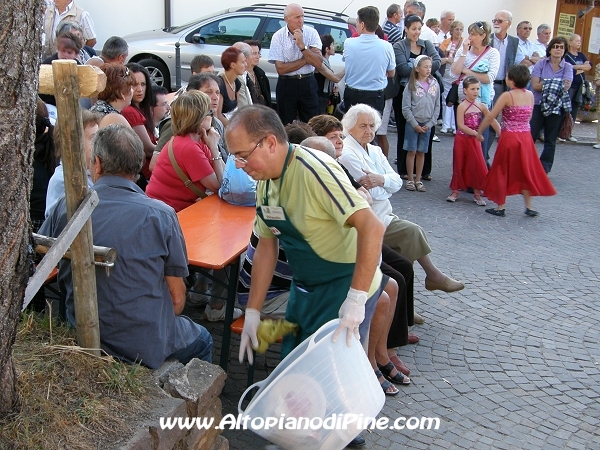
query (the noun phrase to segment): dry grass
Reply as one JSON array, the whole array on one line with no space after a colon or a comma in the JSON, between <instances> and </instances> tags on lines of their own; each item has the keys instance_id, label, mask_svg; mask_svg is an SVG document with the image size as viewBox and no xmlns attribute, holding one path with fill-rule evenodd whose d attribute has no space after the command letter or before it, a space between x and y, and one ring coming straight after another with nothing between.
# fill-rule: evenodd
<instances>
[{"instance_id":1,"label":"dry grass","mask_svg":"<svg viewBox=\"0 0 600 450\"><path fill-rule=\"evenodd\" d=\"M109 357L93 357L76 345L74 330L51 323L48 318L24 314L13 352L18 375L18 387L21 397L21 407L18 413L0 422L0 449L93 449L110 447L122 438L131 436L131 426L143 411L153 380L149 370L140 366L125 365Z\"/></svg>"}]
</instances>

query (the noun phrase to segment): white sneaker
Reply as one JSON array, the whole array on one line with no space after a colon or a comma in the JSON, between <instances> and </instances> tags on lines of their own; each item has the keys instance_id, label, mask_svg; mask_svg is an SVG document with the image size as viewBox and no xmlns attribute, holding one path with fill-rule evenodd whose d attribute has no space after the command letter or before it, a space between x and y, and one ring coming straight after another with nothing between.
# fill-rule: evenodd
<instances>
[{"instance_id":1,"label":"white sneaker","mask_svg":"<svg viewBox=\"0 0 600 450\"><path fill-rule=\"evenodd\" d=\"M451 130L444 127L442 127L440 131L440 132L445 134L449 132Z\"/></svg>"},{"instance_id":2,"label":"white sneaker","mask_svg":"<svg viewBox=\"0 0 600 450\"><path fill-rule=\"evenodd\" d=\"M224 305L221 309L212 309L207 304L204 312L204 316L205 320L212 322L223 321L225 320L226 309ZM242 310L238 308L234 308L233 316L233 320L238 319L243 314Z\"/></svg>"},{"instance_id":3,"label":"white sneaker","mask_svg":"<svg viewBox=\"0 0 600 450\"><path fill-rule=\"evenodd\" d=\"M457 130L453 130L453 134L456 135L457 134Z\"/></svg>"},{"instance_id":4,"label":"white sneaker","mask_svg":"<svg viewBox=\"0 0 600 450\"><path fill-rule=\"evenodd\" d=\"M440 140L438 136L436 135L434 135L433 140L432 138L433 142L440 142Z\"/></svg>"},{"instance_id":5,"label":"white sneaker","mask_svg":"<svg viewBox=\"0 0 600 450\"><path fill-rule=\"evenodd\" d=\"M205 292L200 292L188 291L186 294L186 304L192 306L200 306L207 305L209 301L211 294L210 290L206 290Z\"/></svg>"},{"instance_id":6,"label":"white sneaker","mask_svg":"<svg viewBox=\"0 0 600 450\"><path fill-rule=\"evenodd\" d=\"M565 142L565 139L563 139L559 137L557 139L558 142Z\"/></svg>"},{"instance_id":7,"label":"white sneaker","mask_svg":"<svg viewBox=\"0 0 600 450\"><path fill-rule=\"evenodd\" d=\"M572 136L568 138L568 141L573 142L578 142L578 140L574 137Z\"/></svg>"},{"instance_id":8,"label":"white sneaker","mask_svg":"<svg viewBox=\"0 0 600 450\"><path fill-rule=\"evenodd\" d=\"M593 147L595 149L600 149L600 143L596 144L594 144Z\"/></svg>"}]
</instances>

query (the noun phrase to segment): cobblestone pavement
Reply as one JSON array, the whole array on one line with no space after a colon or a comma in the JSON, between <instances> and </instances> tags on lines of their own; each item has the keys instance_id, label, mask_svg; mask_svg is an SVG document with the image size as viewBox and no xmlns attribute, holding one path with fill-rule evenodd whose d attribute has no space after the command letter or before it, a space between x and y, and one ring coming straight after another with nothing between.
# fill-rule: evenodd
<instances>
[{"instance_id":1,"label":"cobblestone pavement","mask_svg":"<svg viewBox=\"0 0 600 450\"><path fill-rule=\"evenodd\" d=\"M388 430L363 433L369 449L431 448L502 449L547 449L551 448L600 449L600 257L598 251L600 240L600 187L597 181L600 151L591 149L596 124L583 124L575 129L590 139L586 145L558 144L554 168L550 177L558 192L554 197L534 199L534 207L541 212L538 218L526 218L521 196L508 198L505 218L492 217L463 193L454 205L445 201L451 176L452 137L441 135L441 142L434 144L432 182L426 182L427 193L400 191L392 197L395 214L424 226L433 250L432 258L444 272L466 282L466 289L456 294L432 293L424 289L424 272L416 264L415 299L416 309L426 320L425 324L413 327L421 342L399 349L400 357L410 366L412 383L395 398L388 398L380 415L393 419L400 417L439 417L442 424L438 430ZM224 413L237 413L237 403L246 385L246 368L237 362L239 339L234 335L228 381L222 395ZM268 443L249 431L225 431L232 449L263 449ZM255 380L263 379L277 363L277 346L259 359ZM215 337L215 356L220 354L220 324L207 324ZM394 150L396 135L392 133L390 139ZM391 150L390 161L396 157Z\"/></svg>"}]
</instances>

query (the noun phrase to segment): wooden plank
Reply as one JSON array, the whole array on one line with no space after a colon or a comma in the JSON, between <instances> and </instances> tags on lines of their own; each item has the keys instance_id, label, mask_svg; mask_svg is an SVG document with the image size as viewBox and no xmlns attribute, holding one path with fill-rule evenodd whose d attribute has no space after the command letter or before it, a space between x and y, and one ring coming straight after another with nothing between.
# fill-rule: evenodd
<instances>
[{"instance_id":1,"label":"wooden plank","mask_svg":"<svg viewBox=\"0 0 600 450\"><path fill-rule=\"evenodd\" d=\"M90 98L91 97L97 97L98 93L102 92L105 88L106 84L106 76L100 68L89 65L81 65L76 68L80 93L80 97ZM39 86L38 90L40 94L56 95L52 68L54 64L69 64L75 62L70 60L57 60L51 65L45 64L40 66L39 77Z\"/></svg>"},{"instance_id":2,"label":"wooden plank","mask_svg":"<svg viewBox=\"0 0 600 450\"><path fill-rule=\"evenodd\" d=\"M94 257L94 261L102 264L95 264L98 265L112 266L116 262L117 254L116 249L112 248L93 245ZM47 254L52 247L56 244L57 238L50 237L41 235L36 233L32 233L35 244L35 252L39 254ZM70 249L64 253L63 259L71 259Z\"/></svg>"},{"instance_id":3,"label":"wooden plank","mask_svg":"<svg viewBox=\"0 0 600 450\"><path fill-rule=\"evenodd\" d=\"M81 110L79 101L80 95L78 75L78 67L74 61L59 61L53 61L52 67L61 143L61 157L64 173L67 214L69 219L74 215L78 207L88 193L87 178ZM100 341L96 283L91 220L88 219L71 245L74 303L77 339L79 345L94 354L100 355Z\"/></svg>"},{"instance_id":4,"label":"wooden plank","mask_svg":"<svg viewBox=\"0 0 600 450\"><path fill-rule=\"evenodd\" d=\"M25 294L22 310L26 308L35 294L36 294L52 271L61 259L88 219L99 201L96 191L90 191L62 232L56 240L56 242L44 257L38 266L34 275L29 279Z\"/></svg>"}]
</instances>

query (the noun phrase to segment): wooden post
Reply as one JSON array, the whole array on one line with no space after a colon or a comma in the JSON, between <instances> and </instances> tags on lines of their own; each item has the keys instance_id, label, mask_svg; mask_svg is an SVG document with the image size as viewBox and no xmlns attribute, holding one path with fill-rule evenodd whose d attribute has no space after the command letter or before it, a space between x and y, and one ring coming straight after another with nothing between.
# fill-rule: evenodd
<instances>
[{"instance_id":1,"label":"wooden post","mask_svg":"<svg viewBox=\"0 0 600 450\"><path fill-rule=\"evenodd\" d=\"M61 158L64 171L65 188L68 220L70 219L88 192L87 181L87 167L83 142L83 128L80 104L80 90L76 62L71 60L57 60L52 63L53 82L58 116L58 123L61 135ZM79 345L94 354L100 355L100 340L94 259L91 221L89 219L71 245L71 260L77 339Z\"/></svg>"}]
</instances>

